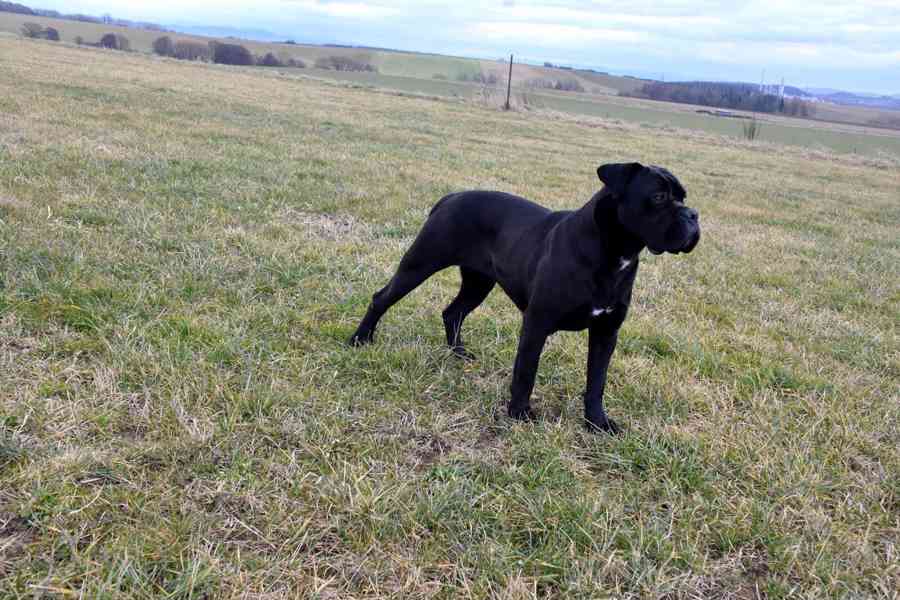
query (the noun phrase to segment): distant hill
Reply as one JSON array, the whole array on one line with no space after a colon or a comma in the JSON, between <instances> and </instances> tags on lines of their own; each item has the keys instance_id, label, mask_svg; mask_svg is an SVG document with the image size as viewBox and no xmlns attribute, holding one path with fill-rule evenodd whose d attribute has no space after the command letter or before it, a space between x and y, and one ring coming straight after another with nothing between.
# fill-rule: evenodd
<instances>
[{"instance_id":1,"label":"distant hill","mask_svg":"<svg viewBox=\"0 0 900 600\"><path fill-rule=\"evenodd\" d=\"M0 11L13 13L20 14L32 15L36 14L32 9L28 7L21 4L15 3L10 2L0 1Z\"/></svg>"},{"instance_id":2,"label":"distant hill","mask_svg":"<svg viewBox=\"0 0 900 600\"><path fill-rule=\"evenodd\" d=\"M822 100L836 104L847 106L860 106L892 110L900 110L900 97L896 96L888 96L864 95L844 91L821 96L816 96Z\"/></svg>"},{"instance_id":3,"label":"distant hill","mask_svg":"<svg viewBox=\"0 0 900 600\"><path fill-rule=\"evenodd\" d=\"M785 95L796 97L813 97L813 95L802 89L794 86L785 85L784 90Z\"/></svg>"},{"instance_id":4,"label":"distant hill","mask_svg":"<svg viewBox=\"0 0 900 600\"><path fill-rule=\"evenodd\" d=\"M30 15L65 20L112 25L122 27L135 28L156 31L168 31L167 29L158 24L146 22L139 22L114 18L109 15L99 17L81 14L64 14L54 10L31 8L22 4L4 1L0 0L0 12L5 12L24 15Z\"/></svg>"}]
</instances>

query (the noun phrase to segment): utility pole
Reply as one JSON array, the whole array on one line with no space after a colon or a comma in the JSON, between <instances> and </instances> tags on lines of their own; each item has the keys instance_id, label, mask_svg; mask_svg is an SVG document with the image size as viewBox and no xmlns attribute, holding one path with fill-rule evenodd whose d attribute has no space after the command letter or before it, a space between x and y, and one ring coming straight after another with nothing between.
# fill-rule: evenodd
<instances>
[{"instance_id":1,"label":"utility pole","mask_svg":"<svg viewBox=\"0 0 900 600\"><path fill-rule=\"evenodd\" d=\"M509 70L508 79L507 93L506 102L504 108L506 111L510 110L510 104L511 84L513 61L513 53L510 56Z\"/></svg>"}]
</instances>

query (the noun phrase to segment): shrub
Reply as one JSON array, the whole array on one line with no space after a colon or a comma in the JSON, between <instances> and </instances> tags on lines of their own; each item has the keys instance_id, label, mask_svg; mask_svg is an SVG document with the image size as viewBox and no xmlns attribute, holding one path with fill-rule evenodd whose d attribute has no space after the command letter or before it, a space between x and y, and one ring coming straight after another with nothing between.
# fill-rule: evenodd
<instances>
[{"instance_id":1,"label":"shrub","mask_svg":"<svg viewBox=\"0 0 900 600\"><path fill-rule=\"evenodd\" d=\"M44 31L42 26L38 24L30 22L27 22L22 25L20 29L23 36L27 38L33 38L35 39L43 37L43 33Z\"/></svg>"},{"instance_id":2,"label":"shrub","mask_svg":"<svg viewBox=\"0 0 900 600\"><path fill-rule=\"evenodd\" d=\"M258 59L256 63L260 66L271 67L279 67L283 66L282 61L277 58L273 53L269 52L264 56Z\"/></svg>"},{"instance_id":3,"label":"shrub","mask_svg":"<svg viewBox=\"0 0 900 600\"><path fill-rule=\"evenodd\" d=\"M210 58L210 49L209 45L195 42L183 41L179 41L174 44L173 53L175 58L183 60L197 60L208 61Z\"/></svg>"},{"instance_id":4,"label":"shrub","mask_svg":"<svg viewBox=\"0 0 900 600\"><path fill-rule=\"evenodd\" d=\"M786 100L782 100L781 111L783 113L790 116L807 117L813 116L815 112L815 106L813 103L797 98L791 98Z\"/></svg>"},{"instance_id":5,"label":"shrub","mask_svg":"<svg viewBox=\"0 0 900 600\"><path fill-rule=\"evenodd\" d=\"M487 85L496 85L499 81L499 79L495 73L489 73L487 76L480 72L473 74L470 79L466 74L459 80L463 81L471 81Z\"/></svg>"},{"instance_id":6,"label":"shrub","mask_svg":"<svg viewBox=\"0 0 900 600\"><path fill-rule=\"evenodd\" d=\"M563 91L585 92L584 88L576 79L572 78L561 80L556 80L544 78L535 78L526 81L526 87L542 89L551 89Z\"/></svg>"},{"instance_id":7,"label":"shrub","mask_svg":"<svg viewBox=\"0 0 900 600\"><path fill-rule=\"evenodd\" d=\"M549 79L543 78L533 78L525 81L525 86L530 88L545 89L552 89L555 83L554 81Z\"/></svg>"},{"instance_id":8,"label":"shrub","mask_svg":"<svg viewBox=\"0 0 900 600\"><path fill-rule=\"evenodd\" d=\"M760 132L761 128L757 119L753 118L743 123L743 134L744 138L750 141L755 140L758 136Z\"/></svg>"},{"instance_id":9,"label":"shrub","mask_svg":"<svg viewBox=\"0 0 900 600\"><path fill-rule=\"evenodd\" d=\"M213 62L220 64L237 65L241 66L254 65L255 61L253 56L247 48L241 45L228 43L210 42L211 53Z\"/></svg>"},{"instance_id":10,"label":"shrub","mask_svg":"<svg viewBox=\"0 0 900 600\"><path fill-rule=\"evenodd\" d=\"M447 76L443 74L437 73L432 75L432 79L437 80L447 80Z\"/></svg>"},{"instance_id":11,"label":"shrub","mask_svg":"<svg viewBox=\"0 0 900 600\"><path fill-rule=\"evenodd\" d=\"M372 65L362 60L352 58L344 56L319 57L315 62L315 67L321 69L343 71L360 71L377 72L377 69Z\"/></svg>"},{"instance_id":12,"label":"shrub","mask_svg":"<svg viewBox=\"0 0 900 600\"><path fill-rule=\"evenodd\" d=\"M102 47L115 50L128 51L130 50L130 43L127 37L120 34L112 33L106 33L101 38L99 44Z\"/></svg>"},{"instance_id":13,"label":"shrub","mask_svg":"<svg viewBox=\"0 0 900 600\"><path fill-rule=\"evenodd\" d=\"M154 41L152 45L155 53L162 56L175 56L175 46L170 37L166 36L161 36Z\"/></svg>"},{"instance_id":14,"label":"shrub","mask_svg":"<svg viewBox=\"0 0 900 600\"><path fill-rule=\"evenodd\" d=\"M74 38L74 42L78 45L83 45L85 42L82 36L79 35Z\"/></svg>"},{"instance_id":15,"label":"shrub","mask_svg":"<svg viewBox=\"0 0 900 600\"><path fill-rule=\"evenodd\" d=\"M300 68L306 68L306 63L301 59L297 59L292 57L287 60L287 66L291 67Z\"/></svg>"},{"instance_id":16,"label":"shrub","mask_svg":"<svg viewBox=\"0 0 900 600\"><path fill-rule=\"evenodd\" d=\"M60 38L58 30L52 27L43 28L41 25L30 22L25 22L20 29L22 35L27 38L40 39L46 39L52 41L59 41Z\"/></svg>"},{"instance_id":17,"label":"shrub","mask_svg":"<svg viewBox=\"0 0 900 600\"><path fill-rule=\"evenodd\" d=\"M563 91L567 91L584 92L585 90L581 84L576 80L574 79L558 80L554 86L554 89Z\"/></svg>"}]
</instances>

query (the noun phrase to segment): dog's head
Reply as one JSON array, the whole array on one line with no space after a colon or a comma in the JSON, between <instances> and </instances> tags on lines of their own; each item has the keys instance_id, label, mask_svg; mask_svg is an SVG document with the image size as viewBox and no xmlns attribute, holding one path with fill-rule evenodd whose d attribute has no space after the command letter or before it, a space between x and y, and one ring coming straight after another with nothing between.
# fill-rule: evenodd
<instances>
[{"instance_id":1,"label":"dog's head","mask_svg":"<svg viewBox=\"0 0 900 600\"><path fill-rule=\"evenodd\" d=\"M697 210L685 206L686 192L676 177L664 168L656 166L645 166L638 163L619 163L600 166L597 171L599 177L609 191L617 197L617 213L620 223L633 235L637 236L653 254L691 252L700 240L700 229Z\"/></svg>"}]
</instances>

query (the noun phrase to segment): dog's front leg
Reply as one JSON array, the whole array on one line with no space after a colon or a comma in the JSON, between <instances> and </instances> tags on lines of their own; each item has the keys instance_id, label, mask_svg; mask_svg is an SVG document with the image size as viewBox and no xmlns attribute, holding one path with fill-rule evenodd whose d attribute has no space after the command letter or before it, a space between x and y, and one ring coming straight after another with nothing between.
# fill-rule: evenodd
<instances>
[{"instance_id":1,"label":"dog's front leg","mask_svg":"<svg viewBox=\"0 0 900 600\"><path fill-rule=\"evenodd\" d=\"M599 323L593 323L589 328L589 346L587 372L587 386L584 397L585 411L585 418L592 429L605 431L612 434L619 433L620 429L616 423L606 415L603 404L603 398L609 363L617 342L618 329L612 329Z\"/></svg>"},{"instance_id":2,"label":"dog's front leg","mask_svg":"<svg viewBox=\"0 0 900 600\"><path fill-rule=\"evenodd\" d=\"M533 388L540 357L542 351L549 333L548 329L526 313L521 330L511 385L511 399L508 410L510 417L526 421L534 416L530 406L530 398Z\"/></svg>"}]
</instances>

